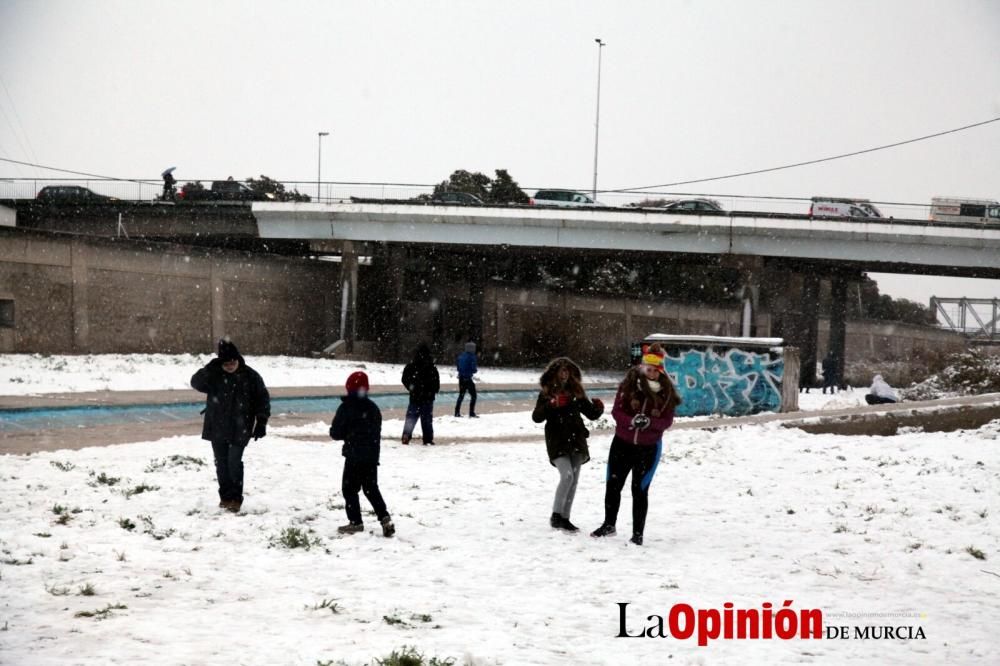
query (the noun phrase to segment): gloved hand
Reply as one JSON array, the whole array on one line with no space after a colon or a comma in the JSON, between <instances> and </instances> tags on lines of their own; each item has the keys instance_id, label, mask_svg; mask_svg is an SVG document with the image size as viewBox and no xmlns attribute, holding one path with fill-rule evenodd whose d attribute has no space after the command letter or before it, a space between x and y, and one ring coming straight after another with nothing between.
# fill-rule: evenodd
<instances>
[{"instance_id":1,"label":"gloved hand","mask_svg":"<svg viewBox=\"0 0 1000 666\"><path fill-rule=\"evenodd\" d=\"M630 406L633 411L637 411L640 409L641 405L640 401L637 399L632 399L630 402Z\"/></svg>"},{"instance_id":2,"label":"gloved hand","mask_svg":"<svg viewBox=\"0 0 1000 666\"><path fill-rule=\"evenodd\" d=\"M647 428L650 424L650 418L646 415L641 413L634 416L631 421L631 427L637 430L643 430Z\"/></svg>"},{"instance_id":3,"label":"gloved hand","mask_svg":"<svg viewBox=\"0 0 1000 666\"><path fill-rule=\"evenodd\" d=\"M561 408L565 407L569 404L570 400L570 396L564 393L559 393L552 397L549 401L550 406L554 408Z\"/></svg>"},{"instance_id":4,"label":"gloved hand","mask_svg":"<svg viewBox=\"0 0 1000 666\"><path fill-rule=\"evenodd\" d=\"M652 409L650 413L652 417L657 418L659 418L661 414L661 411L657 409Z\"/></svg>"},{"instance_id":5,"label":"gloved hand","mask_svg":"<svg viewBox=\"0 0 1000 666\"><path fill-rule=\"evenodd\" d=\"M255 426L253 430L253 439L258 440L266 435L266 429L267 419L265 418L258 417L256 421Z\"/></svg>"},{"instance_id":6,"label":"gloved hand","mask_svg":"<svg viewBox=\"0 0 1000 666\"><path fill-rule=\"evenodd\" d=\"M599 399L595 398L591 401L595 408L596 408L603 412L605 407L603 402Z\"/></svg>"}]
</instances>

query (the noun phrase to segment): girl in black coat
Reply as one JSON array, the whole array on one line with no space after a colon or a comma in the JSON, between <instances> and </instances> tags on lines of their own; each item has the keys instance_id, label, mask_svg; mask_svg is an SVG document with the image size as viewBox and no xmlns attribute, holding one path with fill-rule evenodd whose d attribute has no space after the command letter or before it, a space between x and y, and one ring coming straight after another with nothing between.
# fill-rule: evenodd
<instances>
[{"instance_id":1,"label":"girl in black coat","mask_svg":"<svg viewBox=\"0 0 1000 666\"><path fill-rule=\"evenodd\" d=\"M582 465L590 460L587 442L589 432L582 421L581 414L591 420L599 418L605 409L600 399L588 400L582 385L580 368L566 356L552 360L540 378L541 389L531 418L537 423L545 422L546 447L550 463L559 470L560 480L556 490L550 524L554 528L575 532L579 529L569 521L572 505Z\"/></svg>"}]
</instances>

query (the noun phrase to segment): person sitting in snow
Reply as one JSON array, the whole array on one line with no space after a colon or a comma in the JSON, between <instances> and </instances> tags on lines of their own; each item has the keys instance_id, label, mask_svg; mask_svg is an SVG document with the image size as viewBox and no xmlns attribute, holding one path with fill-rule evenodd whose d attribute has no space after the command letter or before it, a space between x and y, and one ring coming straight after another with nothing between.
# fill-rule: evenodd
<instances>
[{"instance_id":1,"label":"person sitting in snow","mask_svg":"<svg viewBox=\"0 0 1000 666\"><path fill-rule=\"evenodd\" d=\"M868 405L885 404L893 404L899 401L897 394L884 380L882 374L876 374L873 379L869 394L864 397Z\"/></svg>"},{"instance_id":2,"label":"person sitting in snow","mask_svg":"<svg viewBox=\"0 0 1000 666\"><path fill-rule=\"evenodd\" d=\"M556 491L550 523L553 528L574 532L579 529L570 522L570 515L582 465L590 460L587 440L589 433L582 420L581 414L591 420L599 418L604 412L603 402L598 399L588 399L582 385L580 368L566 356L552 360L539 378L541 387L532 416L533 421L537 423L545 422L545 441L550 464L558 470L560 478Z\"/></svg>"},{"instance_id":3,"label":"person sitting in snow","mask_svg":"<svg viewBox=\"0 0 1000 666\"><path fill-rule=\"evenodd\" d=\"M347 392L336 412L329 431L331 439L344 441L342 452L345 459L342 481L342 490L349 524L338 527L338 533L353 534L364 530L358 493L361 489L372 506L380 523L385 537L391 537L396 531L378 486L377 475L380 453L380 442L382 418L378 406L368 397L369 381L365 372L357 371L348 376L345 387Z\"/></svg>"},{"instance_id":4,"label":"person sitting in snow","mask_svg":"<svg viewBox=\"0 0 1000 666\"><path fill-rule=\"evenodd\" d=\"M242 457L251 437L256 440L266 436L266 425L270 415L269 393L260 374L248 366L234 343L227 336L218 342L218 356L193 375L190 382L193 389L207 394L202 437L212 443L220 498L219 507L235 513L239 511L243 503L244 471Z\"/></svg>"},{"instance_id":5,"label":"person sitting in snow","mask_svg":"<svg viewBox=\"0 0 1000 666\"><path fill-rule=\"evenodd\" d=\"M682 401L665 371L664 364L665 355L659 344L653 344L643 355L639 364L629 370L619 386L612 412L617 427L609 450L605 502L605 520L591 535L595 537L615 536L621 493L628 475L632 474L631 488L633 503L633 533L630 542L642 546L644 529L648 506L648 490L660 458L663 432L672 425L675 409Z\"/></svg>"}]
</instances>

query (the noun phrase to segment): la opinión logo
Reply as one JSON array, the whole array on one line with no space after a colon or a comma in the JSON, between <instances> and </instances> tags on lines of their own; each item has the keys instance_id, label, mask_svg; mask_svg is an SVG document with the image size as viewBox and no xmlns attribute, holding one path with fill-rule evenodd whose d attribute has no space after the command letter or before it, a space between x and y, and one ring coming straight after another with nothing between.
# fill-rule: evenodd
<instances>
[{"instance_id":1,"label":"la opini\u00f3n logo","mask_svg":"<svg viewBox=\"0 0 1000 666\"><path fill-rule=\"evenodd\" d=\"M645 616L645 622L639 630L629 630L629 602L618 602L619 614L619 631L615 638L673 638L679 640L696 639L699 646L706 646L712 640L769 640L818 639L898 640L927 639L920 625L892 625L886 624L857 626L841 625L823 627L823 611L819 609L792 609L793 600L784 600L777 610L771 602L763 602L760 609L737 609L732 602L723 603L723 609L696 609L686 603L673 604L665 616L654 614Z\"/></svg>"}]
</instances>

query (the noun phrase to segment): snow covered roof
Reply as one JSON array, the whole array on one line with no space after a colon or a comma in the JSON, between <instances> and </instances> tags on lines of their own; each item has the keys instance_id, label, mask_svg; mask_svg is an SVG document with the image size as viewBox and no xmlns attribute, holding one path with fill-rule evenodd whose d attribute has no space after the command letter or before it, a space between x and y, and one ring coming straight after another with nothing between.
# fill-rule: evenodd
<instances>
[{"instance_id":1,"label":"snow covered roof","mask_svg":"<svg viewBox=\"0 0 1000 666\"><path fill-rule=\"evenodd\" d=\"M652 343L657 342L667 345L676 345L689 344L709 346L719 346L724 345L736 347L780 347L784 345L784 340L780 338L707 336L697 335L673 335L656 333L643 338L642 343Z\"/></svg>"}]
</instances>

